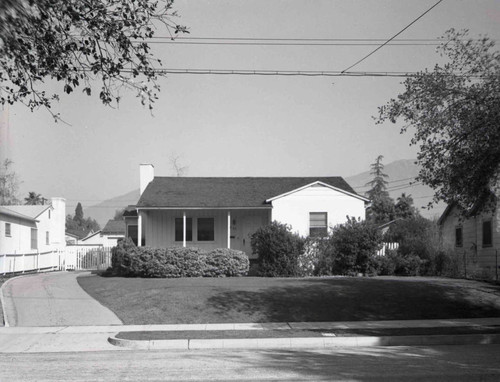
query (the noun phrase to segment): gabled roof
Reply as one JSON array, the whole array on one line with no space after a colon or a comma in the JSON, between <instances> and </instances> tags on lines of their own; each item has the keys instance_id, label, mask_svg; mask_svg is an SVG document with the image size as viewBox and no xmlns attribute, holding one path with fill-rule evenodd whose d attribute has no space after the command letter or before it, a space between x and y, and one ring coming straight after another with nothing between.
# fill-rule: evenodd
<instances>
[{"instance_id":1,"label":"gabled roof","mask_svg":"<svg viewBox=\"0 0 500 382\"><path fill-rule=\"evenodd\" d=\"M78 239L82 239L86 237L90 234L94 232L93 231L88 229L84 230L70 229L66 229L64 233L69 234L78 238Z\"/></svg>"},{"instance_id":2,"label":"gabled roof","mask_svg":"<svg viewBox=\"0 0 500 382\"><path fill-rule=\"evenodd\" d=\"M125 221L123 220L109 220L104 227L101 232L103 235L118 234L125 234Z\"/></svg>"},{"instance_id":3,"label":"gabled roof","mask_svg":"<svg viewBox=\"0 0 500 382\"><path fill-rule=\"evenodd\" d=\"M39 222L34 217L26 215L16 211L17 210L10 208L16 206L0 206L0 214L2 214L21 219L26 220L32 222Z\"/></svg>"},{"instance_id":4,"label":"gabled roof","mask_svg":"<svg viewBox=\"0 0 500 382\"><path fill-rule=\"evenodd\" d=\"M138 201L137 208L198 208L202 207L213 208L271 208L271 204L267 200L301 188L316 182L320 182L359 197L342 177L155 177L149 184Z\"/></svg>"},{"instance_id":5,"label":"gabled roof","mask_svg":"<svg viewBox=\"0 0 500 382\"><path fill-rule=\"evenodd\" d=\"M82 239L81 240L81 241L85 241L96 235L101 233L101 230L99 230L95 232L91 230L88 234L87 236Z\"/></svg>"},{"instance_id":6,"label":"gabled roof","mask_svg":"<svg viewBox=\"0 0 500 382\"><path fill-rule=\"evenodd\" d=\"M9 206L3 206L10 210L29 217L33 219L35 219L48 209L52 209L52 205L13 205Z\"/></svg>"}]
</instances>

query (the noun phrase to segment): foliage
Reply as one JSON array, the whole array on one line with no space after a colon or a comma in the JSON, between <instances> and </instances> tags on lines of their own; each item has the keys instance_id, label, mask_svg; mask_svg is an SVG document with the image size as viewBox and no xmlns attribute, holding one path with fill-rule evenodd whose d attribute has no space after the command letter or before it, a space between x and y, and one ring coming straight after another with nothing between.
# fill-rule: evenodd
<instances>
[{"instance_id":1,"label":"foliage","mask_svg":"<svg viewBox=\"0 0 500 382\"><path fill-rule=\"evenodd\" d=\"M113 220L123 220L123 213L125 212L126 208L126 207L123 208L115 210L115 214L114 215Z\"/></svg>"},{"instance_id":2,"label":"foliage","mask_svg":"<svg viewBox=\"0 0 500 382\"><path fill-rule=\"evenodd\" d=\"M422 274L435 274L435 258L438 254L439 248L438 228L435 222L433 222L420 216L412 218L399 220L391 225L384 238L385 242L399 242L399 247L396 252L404 259L417 257L423 261L419 267Z\"/></svg>"},{"instance_id":3,"label":"foliage","mask_svg":"<svg viewBox=\"0 0 500 382\"><path fill-rule=\"evenodd\" d=\"M188 32L185 27L175 24L171 19L177 15L172 9L173 0L149 1L145 0L1 0L0 5L0 102L12 104L20 101L32 110L41 106L49 110L53 101L58 100L58 95L49 95L42 89L43 81L49 78L62 82L62 92L69 94L80 86L86 95L92 95L92 81L100 81L99 99L106 105L119 102L121 89L134 90L143 104L148 104L151 110L159 89L157 79L162 73L155 69L155 64L162 64L151 52L149 40L154 37L156 30L163 30L173 36L180 32Z\"/></svg>"},{"instance_id":4,"label":"foliage","mask_svg":"<svg viewBox=\"0 0 500 382\"><path fill-rule=\"evenodd\" d=\"M381 248L382 236L376 226L366 221L357 221L354 217L348 218L345 224L338 225L332 229L329 246L332 250L332 274L336 274L347 275L361 273L365 274L369 272L370 268L370 259L376 255L377 250Z\"/></svg>"},{"instance_id":5,"label":"foliage","mask_svg":"<svg viewBox=\"0 0 500 382\"><path fill-rule=\"evenodd\" d=\"M5 159L0 168L0 205L15 205L20 203L17 197L17 194L19 186L19 181L17 176L15 172L10 169L13 163L10 159Z\"/></svg>"},{"instance_id":6,"label":"foliage","mask_svg":"<svg viewBox=\"0 0 500 382\"><path fill-rule=\"evenodd\" d=\"M95 232L101 229L97 221L88 216L85 220L82 206L80 202L76 206L74 216L68 215L66 217L66 230L79 231L86 234L91 231Z\"/></svg>"},{"instance_id":7,"label":"foliage","mask_svg":"<svg viewBox=\"0 0 500 382\"><path fill-rule=\"evenodd\" d=\"M299 235L292 233L289 226L275 221L264 227L259 228L251 237L251 243L252 251L258 254L259 273L263 276L269 276L273 277L282 276L286 277L299 275L298 259L304 248L304 240Z\"/></svg>"},{"instance_id":8,"label":"foliage","mask_svg":"<svg viewBox=\"0 0 500 382\"><path fill-rule=\"evenodd\" d=\"M389 177L387 174L383 173L384 166L382 163L383 156L379 155L371 166L371 170L370 174L374 176L373 180L366 184L372 187L366 192L366 196L372 201L367 211L367 219L373 223L380 224L388 222L394 219L394 203L387 191L387 186L388 182L384 179Z\"/></svg>"},{"instance_id":9,"label":"foliage","mask_svg":"<svg viewBox=\"0 0 500 382\"><path fill-rule=\"evenodd\" d=\"M402 193L400 197L398 197L395 205L394 206L395 217L403 219L413 218L420 215L418 210L414 207L414 203L413 198L409 195Z\"/></svg>"},{"instance_id":10,"label":"foliage","mask_svg":"<svg viewBox=\"0 0 500 382\"><path fill-rule=\"evenodd\" d=\"M241 276L247 274L249 267L249 259L243 252L229 249L218 249L208 252L204 252L197 248L174 247L165 249L158 249L146 247L136 247L130 239L124 239L119 242L117 246L112 249L112 274L117 276L159 278L198 277L212 277Z\"/></svg>"},{"instance_id":11,"label":"foliage","mask_svg":"<svg viewBox=\"0 0 500 382\"><path fill-rule=\"evenodd\" d=\"M44 205L47 201L48 200L40 195L42 194L38 194L35 192L29 192L27 197L24 198L25 204L26 205Z\"/></svg>"},{"instance_id":12,"label":"foliage","mask_svg":"<svg viewBox=\"0 0 500 382\"><path fill-rule=\"evenodd\" d=\"M494 42L485 37L475 40L468 38L468 31L456 31L452 29L447 31L438 51L449 60L443 65L436 65L431 71L426 70L404 80L405 91L379 109L378 124L388 120L394 123L402 119L405 123L401 131L405 132L412 128L414 132L411 144L421 146L417 157L420 170L417 180L433 188L435 192L433 202L444 201L449 204L456 202L464 215L472 206L476 206L475 212L491 209L490 191L498 191L500 174L500 53L494 49Z\"/></svg>"}]
</instances>

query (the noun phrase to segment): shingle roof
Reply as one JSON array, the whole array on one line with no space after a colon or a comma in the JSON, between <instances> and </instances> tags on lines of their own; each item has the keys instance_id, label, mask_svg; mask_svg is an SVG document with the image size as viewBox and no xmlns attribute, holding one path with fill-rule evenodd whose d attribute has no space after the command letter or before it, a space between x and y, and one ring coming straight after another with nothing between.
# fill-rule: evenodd
<instances>
[{"instance_id":1,"label":"shingle roof","mask_svg":"<svg viewBox=\"0 0 500 382\"><path fill-rule=\"evenodd\" d=\"M157 207L211 207L215 208L232 207L247 207L251 208L260 207L271 207L266 200L294 190L315 182L319 181L352 194L357 195L342 177L205 177L155 177L153 181L149 183L139 200L137 206L138 208Z\"/></svg>"},{"instance_id":2,"label":"shingle roof","mask_svg":"<svg viewBox=\"0 0 500 382\"><path fill-rule=\"evenodd\" d=\"M16 211L11 208L13 206L0 206L0 214L2 214L17 218L26 220L34 222L38 221L34 218L25 214Z\"/></svg>"},{"instance_id":3,"label":"shingle roof","mask_svg":"<svg viewBox=\"0 0 500 382\"><path fill-rule=\"evenodd\" d=\"M125 234L125 221L123 220L109 220L104 227L101 232L103 234Z\"/></svg>"},{"instance_id":4,"label":"shingle roof","mask_svg":"<svg viewBox=\"0 0 500 382\"><path fill-rule=\"evenodd\" d=\"M10 210L29 217L33 219L35 219L42 213L46 210L52 207L50 206L52 205L13 205L9 206L3 206L6 208Z\"/></svg>"}]
</instances>

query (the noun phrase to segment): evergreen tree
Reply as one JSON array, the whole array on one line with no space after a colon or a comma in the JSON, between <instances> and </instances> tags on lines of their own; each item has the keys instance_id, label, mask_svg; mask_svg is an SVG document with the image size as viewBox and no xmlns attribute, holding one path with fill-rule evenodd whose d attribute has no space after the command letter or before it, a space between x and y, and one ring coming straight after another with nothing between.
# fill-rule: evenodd
<instances>
[{"instance_id":1,"label":"evergreen tree","mask_svg":"<svg viewBox=\"0 0 500 382\"><path fill-rule=\"evenodd\" d=\"M388 175L383 172L384 166L382 163L383 156L379 155L371 166L371 170L370 174L374 176L373 180L367 183L367 185L371 186L370 190L366 192L367 197L371 200L371 204L367 211L367 220L373 222L371 223L380 224L385 223L394 219L395 215L393 199L392 201L387 190L387 181Z\"/></svg>"},{"instance_id":2,"label":"evergreen tree","mask_svg":"<svg viewBox=\"0 0 500 382\"><path fill-rule=\"evenodd\" d=\"M78 223L82 223L84 220L84 215L82 206L80 202L79 201L75 209L75 214L73 220Z\"/></svg>"}]
</instances>

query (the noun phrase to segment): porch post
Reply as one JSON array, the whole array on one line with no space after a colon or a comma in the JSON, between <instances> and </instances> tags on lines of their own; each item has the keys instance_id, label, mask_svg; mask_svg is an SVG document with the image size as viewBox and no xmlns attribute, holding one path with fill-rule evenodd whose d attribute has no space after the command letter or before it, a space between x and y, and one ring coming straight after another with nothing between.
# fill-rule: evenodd
<instances>
[{"instance_id":1,"label":"porch post","mask_svg":"<svg viewBox=\"0 0 500 382\"><path fill-rule=\"evenodd\" d=\"M184 210L183 215L183 247L186 247L186 214Z\"/></svg>"},{"instance_id":2,"label":"porch post","mask_svg":"<svg viewBox=\"0 0 500 382\"><path fill-rule=\"evenodd\" d=\"M142 245L142 216L140 210L138 213L138 247L141 247Z\"/></svg>"},{"instance_id":3,"label":"porch post","mask_svg":"<svg viewBox=\"0 0 500 382\"><path fill-rule=\"evenodd\" d=\"M230 249L230 233L231 221L231 217L230 210L228 210L227 215L227 248Z\"/></svg>"}]
</instances>

